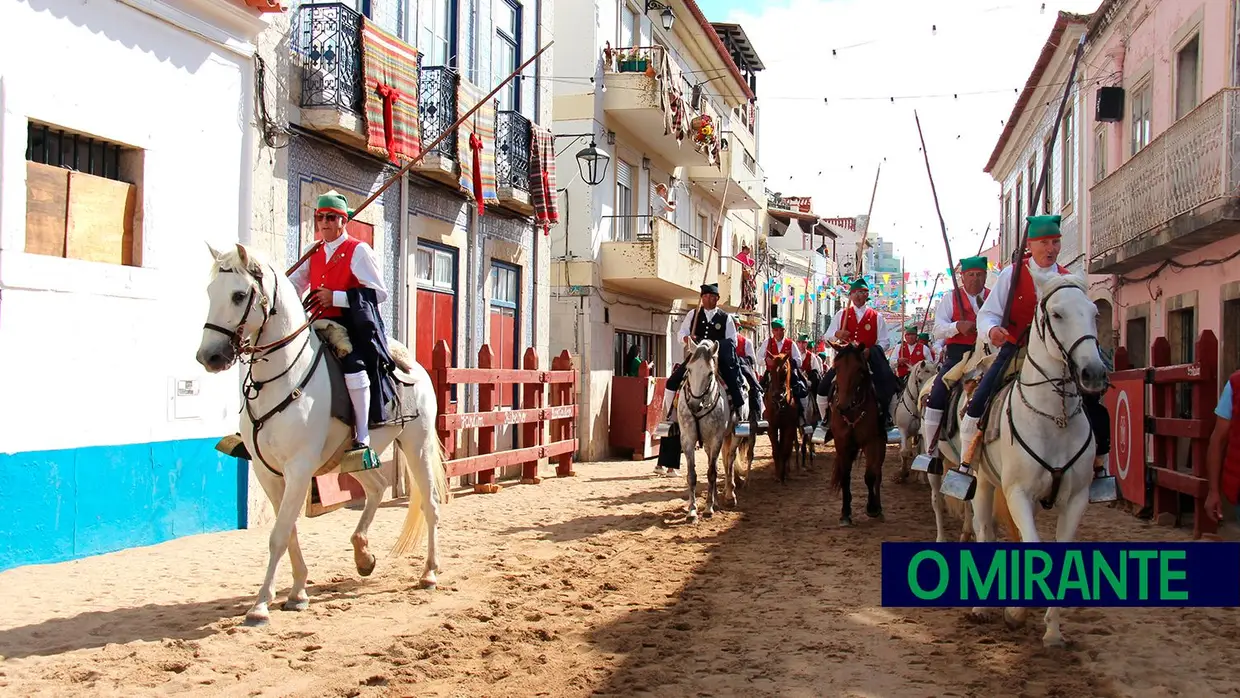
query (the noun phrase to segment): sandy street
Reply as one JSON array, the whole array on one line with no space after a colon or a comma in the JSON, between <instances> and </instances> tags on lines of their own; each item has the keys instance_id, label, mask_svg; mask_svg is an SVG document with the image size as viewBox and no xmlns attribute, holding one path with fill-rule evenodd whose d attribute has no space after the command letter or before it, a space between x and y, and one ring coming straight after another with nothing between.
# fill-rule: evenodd
<instances>
[{"instance_id":1,"label":"sandy street","mask_svg":"<svg viewBox=\"0 0 1240 698\"><path fill-rule=\"evenodd\" d=\"M312 581L310 610L300 613L278 611L290 580L287 561L282 562L271 626L253 630L239 625L261 581L267 548L267 529L198 536L94 558L0 573L0 695L413 696L979 696L1175 696L1240 695L1240 620L1235 609L1068 609L1062 619L1068 650L1042 649L1042 613L1033 612L1025 629L1009 632L998 619L977 625L955 609L903 610L880 607L880 542L934 539L934 523L926 484L890 484L896 453L890 450L884 485L885 523L866 520L860 471L854 472L856 528L838 529L838 500L825 490L831 456L819 456L816 471L782 486L773 481L763 436L751 485L740 492L741 508L692 525L683 524L683 480L652 478L653 461L577 464L578 478L548 479L538 486L509 486L496 495L459 494L444 511L442 586L433 592L415 588L422 552L396 564L381 555L393 542L403 511L396 503L383 507L371 531L380 566L369 580L357 577L348 540L358 512L343 510L299 523ZM1190 532L1154 526L1117 510L1095 505L1086 515L1081 537L1088 540L1185 540ZM1054 529L1044 515L1043 536Z\"/></svg>"}]
</instances>

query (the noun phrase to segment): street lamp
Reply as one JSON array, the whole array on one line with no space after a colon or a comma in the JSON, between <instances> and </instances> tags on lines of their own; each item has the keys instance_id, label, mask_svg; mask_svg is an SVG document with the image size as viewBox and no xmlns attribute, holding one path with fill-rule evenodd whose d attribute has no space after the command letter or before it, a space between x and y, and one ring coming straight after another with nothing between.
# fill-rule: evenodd
<instances>
[{"instance_id":1,"label":"street lamp","mask_svg":"<svg viewBox=\"0 0 1240 698\"><path fill-rule=\"evenodd\" d=\"M663 28L667 32L671 32L675 18L674 14L670 7L656 0L647 0L645 8L645 12L649 13L652 9L662 9L660 16Z\"/></svg>"},{"instance_id":2,"label":"street lamp","mask_svg":"<svg viewBox=\"0 0 1240 698\"><path fill-rule=\"evenodd\" d=\"M608 155L596 147L596 143L592 139L590 146L581 150L576 155L583 180L590 186L596 186L603 181L609 159Z\"/></svg>"}]
</instances>

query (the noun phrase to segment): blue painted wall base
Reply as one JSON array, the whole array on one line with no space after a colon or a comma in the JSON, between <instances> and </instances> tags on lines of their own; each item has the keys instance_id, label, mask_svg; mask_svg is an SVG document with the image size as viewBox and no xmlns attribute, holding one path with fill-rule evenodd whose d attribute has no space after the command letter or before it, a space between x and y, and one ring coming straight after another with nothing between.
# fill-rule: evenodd
<instances>
[{"instance_id":1,"label":"blue painted wall base","mask_svg":"<svg viewBox=\"0 0 1240 698\"><path fill-rule=\"evenodd\" d=\"M214 447L219 438L200 439L6 454L0 454L0 570L31 564L59 562L133 547L150 545L188 535L245 528L249 463L219 453Z\"/></svg>"}]
</instances>

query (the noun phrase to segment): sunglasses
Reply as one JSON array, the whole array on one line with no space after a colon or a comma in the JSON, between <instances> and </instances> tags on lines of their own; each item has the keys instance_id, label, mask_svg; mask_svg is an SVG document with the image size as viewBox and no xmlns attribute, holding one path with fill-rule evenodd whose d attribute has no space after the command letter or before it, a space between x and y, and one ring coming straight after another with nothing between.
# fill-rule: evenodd
<instances>
[{"instance_id":1,"label":"sunglasses","mask_svg":"<svg viewBox=\"0 0 1240 698\"><path fill-rule=\"evenodd\" d=\"M332 213L319 213L315 215L315 220L318 221L333 222L338 219L344 218L338 214Z\"/></svg>"}]
</instances>

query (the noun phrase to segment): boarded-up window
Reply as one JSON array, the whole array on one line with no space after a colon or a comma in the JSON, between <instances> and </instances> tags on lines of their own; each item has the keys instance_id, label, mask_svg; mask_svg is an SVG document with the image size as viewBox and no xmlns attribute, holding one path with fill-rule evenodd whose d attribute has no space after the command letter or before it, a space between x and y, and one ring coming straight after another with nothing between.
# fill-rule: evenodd
<instances>
[{"instance_id":1,"label":"boarded-up window","mask_svg":"<svg viewBox=\"0 0 1240 698\"><path fill-rule=\"evenodd\" d=\"M140 208L137 183L141 176L142 151L79 133L30 121L27 134L27 207L25 251L29 253L130 266L141 266Z\"/></svg>"}]
</instances>

